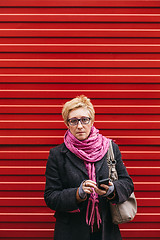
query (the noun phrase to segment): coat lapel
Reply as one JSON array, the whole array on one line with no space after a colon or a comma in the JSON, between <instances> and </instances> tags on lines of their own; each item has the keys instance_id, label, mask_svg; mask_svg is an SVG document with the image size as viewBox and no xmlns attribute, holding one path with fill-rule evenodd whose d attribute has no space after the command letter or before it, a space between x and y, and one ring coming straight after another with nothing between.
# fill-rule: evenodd
<instances>
[{"instance_id":1,"label":"coat lapel","mask_svg":"<svg viewBox=\"0 0 160 240\"><path fill-rule=\"evenodd\" d=\"M69 150L67 149L69 148L66 148L65 144L62 150L63 153L66 154L66 155L72 163L72 164L82 171L88 178L88 174L83 160L79 158Z\"/></svg>"},{"instance_id":2,"label":"coat lapel","mask_svg":"<svg viewBox=\"0 0 160 240\"><path fill-rule=\"evenodd\" d=\"M107 163L107 154L105 154L105 155L100 161L96 162L95 166L96 168L96 175L98 179L101 178L107 178L108 174L109 176L109 171Z\"/></svg>"}]
</instances>

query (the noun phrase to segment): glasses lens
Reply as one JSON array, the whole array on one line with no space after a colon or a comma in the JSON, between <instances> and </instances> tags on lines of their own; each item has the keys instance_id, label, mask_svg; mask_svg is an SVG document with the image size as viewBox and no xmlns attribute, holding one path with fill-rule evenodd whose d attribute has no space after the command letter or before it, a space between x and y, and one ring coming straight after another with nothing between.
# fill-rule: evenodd
<instances>
[{"instance_id":1,"label":"glasses lens","mask_svg":"<svg viewBox=\"0 0 160 240\"><path fill-rule=\"evenodd\" d=\"M78 123L78 119L76 118L72 118L68 120L69 124L72 125L77 125Z\"/></svg>"},{"instance_id":2,"label":"glasses lens","mask_svg":"<svg viewBox=\"0 0 160 240\"><path fill-rule=\"evenodd\" d=\"M88 124L90 122L90 118L88 117L82 117L81 120L82 124Z\"/></svg>"}]
</instances>

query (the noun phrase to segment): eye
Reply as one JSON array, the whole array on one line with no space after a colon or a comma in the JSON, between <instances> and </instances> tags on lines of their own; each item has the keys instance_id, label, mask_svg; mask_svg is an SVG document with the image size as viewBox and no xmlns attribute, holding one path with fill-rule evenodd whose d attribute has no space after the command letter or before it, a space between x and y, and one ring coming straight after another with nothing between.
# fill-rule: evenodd
<instances>
[{"instance_id":1,"label":"eye","mask_svg":"<svg viewBox=\"0 0 160 240\"><path fill-rule=\"evenodd\" d=\"M77 125L77 123L78 119L76 118L71 118L70 120L69 118L69 123L72 125Z\"/></svg>"},{"instance_id":2,"label":"eye","mask_svg":"<svg viewBox=\"0 0 160 240\"><path fill-rule=\"evenodd\" d=\"M81 119L83 124L88 124L90 120L90 118L88 117L82 117Z\"/></svg>"},{"instance_id":3,"label":"eye","mask_svg":"<svg viewBox=\"0 0 160 240\"><path fill-rule=\"evenodd\" d=\"M73 125L73 123L77 123L77 119L71 119L70 121Z\"/></svg>"}]
</instances>

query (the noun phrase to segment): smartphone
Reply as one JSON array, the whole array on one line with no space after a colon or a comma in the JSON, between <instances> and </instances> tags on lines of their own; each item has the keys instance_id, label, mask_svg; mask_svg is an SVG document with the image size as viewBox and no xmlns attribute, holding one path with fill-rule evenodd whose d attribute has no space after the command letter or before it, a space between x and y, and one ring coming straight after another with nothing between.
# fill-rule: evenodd
<instances>
[{"instance_id":1,"label":"smartphone","mask_svg":"<svg viewBox=\"0 0 160 240\"><path fill-rule=\"evenodd\" d=\"M104 188L100 186L102 184L109 185L110 178L106 178L108 179L103 179L98 181L98 185L97 183L99 189L103 190Z\"/></svg>"}]
</instances>

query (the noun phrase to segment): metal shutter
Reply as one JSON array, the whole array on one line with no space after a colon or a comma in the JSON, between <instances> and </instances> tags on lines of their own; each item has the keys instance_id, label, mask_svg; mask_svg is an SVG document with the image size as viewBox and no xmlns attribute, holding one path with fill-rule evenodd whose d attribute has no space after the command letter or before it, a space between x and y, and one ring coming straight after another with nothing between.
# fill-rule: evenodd
<instances>
[{"instance_id":1,"label":"metal shutter","mask_svg":"<svg viewBox=\"0 0 160 240\"><path fill-rule=\"evenodd\" d=\"M10 240L14 239L19 240L49 240L53 239L54 229L54 221L53 212L46 207L43 198L45 180L44 175L46 162L50 148L63 142L63 136L66 129L61 117L61 107L64 102L80 94L84 94L90 97L95 106L96 114L95 126L100 129L101 133L116 140L120 148L126 166L135 183L135 191L138 202L138 214L132 223L120 225L123 239L128 240L138 240L142 239L153 240L160 239L160 117L160 8L160 1L133 0L115 1L63 0L14 0L0 0L0 180L0 239Z\"/></svg>"}]
</instances>

